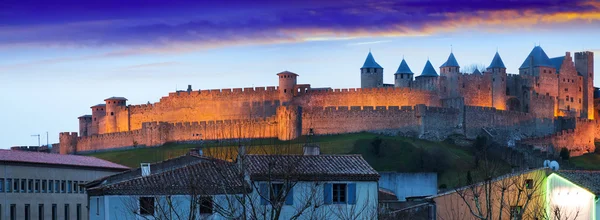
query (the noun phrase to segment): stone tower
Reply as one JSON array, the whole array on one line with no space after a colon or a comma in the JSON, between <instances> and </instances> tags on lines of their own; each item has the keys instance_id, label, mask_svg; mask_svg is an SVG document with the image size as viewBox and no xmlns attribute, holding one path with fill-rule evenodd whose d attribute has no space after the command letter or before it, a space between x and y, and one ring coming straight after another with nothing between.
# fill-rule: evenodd
<instances>
[{"instance_id":1,"label":"stone tower","mask_svg":"<svg viewBox=\"0 0 600 220\"><path fill-rule=\"evenodd\" d=\"M121 109L126 106L126 103L127 99L122 97L111 97L104 100L106 103L106 108L105 125L106 133L110 133L123 131L120 129L126 130L125 128L121 128L119 127L118 114Z\"/></svg>"},{"instance_id":2,"label":"stone tower","mask_svg":"<svg viewBox=\"0 0 600 220\"><path fill-rule=\"evenodd\" d=\"M587 51L583 52L575 52L575 66L578 74L582 76L583 80L582 90L583 92L582 108L582 112L583 116L589 119L594 119L594 97L593 95L594 91L593 82L594 72L593 74L594 66L594 56L593 52Z\"/></svg>"},{"instance_id":3,"label":"stone tower","mask_svg":"<svg viewBox=\"0 0 600 220\"><path fill-rule=\"evenodd\" d=\"M492 77L492 107L495 107L496 109L505 110L506 108L506 68L498 52L497 51L491 63L487 68L487 72L491 73Z\"/></svg>"},{"instance_id":4,"label":"stone tower","mask_svg":"<svg viewBox=\"0 0 600 220\"><path fill-rule=\"evenodd\" d=\"M525 112L530 112L531 96L527 96L526 94L539 94L556 97L559 97L558 86L559 87L556 67L552 64L550 59L540 46L535 46L519 68L519 75L524 79L525 79L528 85L522 88L522 94L518 94L521 101L522 99L522 107ZM558 102L555 102L554 109L555 115L558 111Z\"/></svg>"},{"instance_id":5,"label":"stone tower","mask_svg":"<svg viewBox=\"0 0 600 220\"><path fill-rule=\"evenodd\" d=\"M370 51L363 65L360 70L361 70L361 88L370 88L383 87L383 69L375 60L371 52Z\"/></svg>"},{"instance_id":6,"label":"stone tower","mask_svg":"<svg viewBox=\"0 0 600 220\"><path fill-rule=\"evenodd\" d=\"M60 154L72 154L76 153L78 138L77 140L78 136L77 132L61 132L59 135L59 150Z\"/></svg>"},{"instance_id":7,"label":"stone tower","mask_svg":"<svg viewBox=\"0 0 600 220\"><path fill-rule=\"evenodd\" d=\"M89 133L92 123L92 115L84 115L79 117L78 116L79 122L79 133L83 138L83 136L87 136L91 135Z\"/></svg>"},{"instance_id":8,"label":"stone tower","mask_svg":"<svg viewBox=\"0 0 600 220\"><path fill-rule=\"evenodd\" d=\"M298 74L292 73L294 72L285 71L277 74L279 78L279 85L278 89L279 93L279 99L281 103L281 105L285 105L289 104L292 100L294 96L294 92L297 82L297 78Z\"/></svg>"},{"instance_id":9,"label":"stone tower","mask_svg":"<svg viewBox=\"0 0 600 220\"><path fill-rule=\"evenodd\" d=\"M458 83L458 78L460 74L460 67L453 53L451 52L446 62L440 66L440 75L446 77L446 84L444 85L446 89L446 94L450 97L459 97L460 95L458 88L459 82ZM444 89L442 89L442 92L444 92Z\"/></svg>"},{"instance_id":10,"label":"stone tower","mask_svg":"<svg viewBox=\"0 0 600 220\"><path fill-rule=\"evenodd\" d=\"M88 136L90 136L96 134L100 134L105 133L105 127L103 122L106 115L106 105L104 104L99 104L90 107L92 110L92 120L90 129L88 132Z\"/></svg>"},{"instance_id":11,"label":"stone tower","mask_svg":"<svg viewBox=\"0 0 600 220\"><path fill-rule=\"evenodd\" d=\"M279 140L290 140L295 139L301 136L302 132L302 108L299 106L291 105L289 106L279 106L276 111L277 119L278 123L277 124L278 128L277 132Z\"/></svg>"},{"instance_id":12,"label":"stone tower","mask_svg":"<svg viewBox=\"0 0 600 220\"><path fill-rule=\"evenodd\" d=\"M404 58L403 59L398 69L394 75L395 79L395 87L411 87L411 86L413 79L414 73L411 71Z\"/></svg>"}]
</instances>

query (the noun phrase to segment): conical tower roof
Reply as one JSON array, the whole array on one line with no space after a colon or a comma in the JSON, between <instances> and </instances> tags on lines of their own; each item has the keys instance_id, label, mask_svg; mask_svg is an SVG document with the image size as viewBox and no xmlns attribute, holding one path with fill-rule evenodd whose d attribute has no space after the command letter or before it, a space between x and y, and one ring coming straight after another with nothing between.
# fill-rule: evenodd
<instances>
[{"instance_id":1,"label":"conical tower roof","mask_svg":"<svg viewBox=\"0 0 600 220\"><path fill-rule=\"evenodd\" d=\"M440 67L440 68L445 67L460 67L455 57L452 52L451 52L446 62L441 66Z\"/></svg>"},{"instance_id":2,"label":"conical tower roof","mask_svg":"<svg viewBox=\"0 0 600 220\"><path fill-rule=\"evenodd\" d=\"M371 52L370 51L362 67L360 68L382 68L375 60Z\"/></svg>"},{"instance_id":3,"label":"conical tower roof","mask_svg":"<svg viewBox=\"0 0 600 220\"><path fill-rule=\"evenodd\" d=\"M411 70L407 64L407 63L404 58L401 62L401 63L395 74L414 74Z\"/></svg>"},{"instance_id":4,"label":"conical tower roof","mask_svg":"<svg viewBox=\"0 0 600 220\"><path fill-rule=\"evenodd\" d=\"M482 73L477 69L476 68L472 74L477 75L482 75Z\"/></svg>"},{"instance_id":5,"label":"conical tower roof","mask_svg":"<svg viewBox=\"0 0 600 220\"><path fill-rule=\"evenodd\" d=\"M431 64L429 60L426 63L424 68L420 76L426 76L433 77L437 77L438 75L435 69L432 64Z\"/></svg>"},{"instance_id":6,"label":"conical tower roof","mask_svg":"<svg viewBox=\"0 0 600 220\"><path fill-rule=\"evenodd\" d=\"M498 52L497 51L491 63L487 68L489 69L494 68L502 68L506 69L506 68Z\"/></svg>"},{"instance_id":7,"label":"conical tower roof","mask_svg":"<svg viewBox=\"0 0 600 220\"><path fill-rule=\"evenodd\" d=\"M547 67L553 67L549 58L542 48L539 46L537 46L533 48L533 49L522 64L519 69L528 68L532 65L532 67L538 67L542 66Z\"/></svg>"}]
</instances>

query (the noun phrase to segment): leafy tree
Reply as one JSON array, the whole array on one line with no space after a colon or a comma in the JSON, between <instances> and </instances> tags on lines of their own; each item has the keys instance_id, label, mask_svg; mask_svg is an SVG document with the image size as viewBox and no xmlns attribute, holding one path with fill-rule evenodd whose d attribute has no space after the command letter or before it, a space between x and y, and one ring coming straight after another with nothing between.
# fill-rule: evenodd
<instances>
[{"instance_id":1,"label":"leafy tree","mask_svg":"<svg viewBox=\"0 0 600 220\"><path fill-rule=\"evenodd\" d=\"M383 140L379 137L375 137L371 143L371 149L374 154L379 157L381 152L381 148L380 150Z\"/></svg>"}]
</instances>

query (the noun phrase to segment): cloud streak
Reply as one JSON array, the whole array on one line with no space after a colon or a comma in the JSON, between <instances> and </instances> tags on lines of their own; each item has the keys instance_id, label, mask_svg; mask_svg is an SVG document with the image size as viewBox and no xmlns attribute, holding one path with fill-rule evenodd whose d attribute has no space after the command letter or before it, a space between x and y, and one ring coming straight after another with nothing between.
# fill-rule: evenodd
<instances>
[{"instance_id":1,"label":"cloud streak","mask_svg":"<svg viewBox=\"0 0 600 220\"><path fill-rule=\"evenodd\" d=\"M420 1L415 0L399 1L376 0L338 1L291 0L285 5L269 0L260 0L251 5L245 1L234 1L227 5L223 3L207 3L203 1L184 1L171 5L152 0L146 2L135 0L125 3L113 0L82 5L66 0L62 0L64 7L52 6L52 10L35 10L49 4L41 2L32 6L17 6L0 9L0 47L13 45L34 46L67 46L122 47L127 49L100 56L123 56L142 53L179 53L224 46L250 44L281 43L354 39L368 37L426 36L438 33L456 31L462 28L480 28L499 31L506 27L519 28L538 28L560 23L571 23L578 25L600 22L600 3L591 1L523 1L442 1L438 0ZM36 11L39 15L37 20L30 18Z\"/></svg>"}]
</instances>

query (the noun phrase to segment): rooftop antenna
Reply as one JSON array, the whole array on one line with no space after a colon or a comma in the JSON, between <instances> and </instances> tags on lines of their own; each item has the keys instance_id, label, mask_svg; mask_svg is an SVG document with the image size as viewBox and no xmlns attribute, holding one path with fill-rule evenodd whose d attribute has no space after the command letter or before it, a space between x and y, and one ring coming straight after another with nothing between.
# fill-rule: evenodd
<instances>
[{"instance_id":1,"label":"rooftop antenna","mask_svg":"<svg viewBox=\"0 0 600 220\"><path fill-rule=\"evenodd\" d=\"M453 53L453 48L451 43L450 47L451 45L451 53Z\"/></svg>"},{"instance_id":2,"label":"rooftop antenna","mask_svg":"<svg viewBox=\"0 0 600 220\"><path fill-rule=\"evenodd\" d=\"M30 135L33 137L37 136L38 140L38 147L40 147L40 143L41 145L40 140L40 134L35 134L37 135Z\"/></svg>"}]
</instances>

